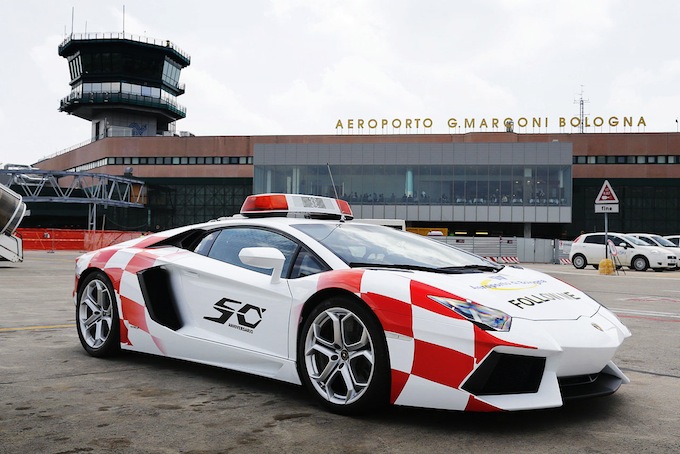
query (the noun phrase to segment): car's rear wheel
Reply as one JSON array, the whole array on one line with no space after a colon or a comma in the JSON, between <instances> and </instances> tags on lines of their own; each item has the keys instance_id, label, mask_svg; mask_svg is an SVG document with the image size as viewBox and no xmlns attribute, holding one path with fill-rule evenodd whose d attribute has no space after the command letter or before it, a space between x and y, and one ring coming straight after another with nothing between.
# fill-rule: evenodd
<instances>
[{"instance_id":1,"label":"car's rear wheel","mask_svg":"<svg viewBox=\"0 0 680 454\"><path fill-rule=\"evenodd\" d=\"M389 363L385 338L382 328L373 313L360 302L346 297L331 297L313 309L304 321L298 346L298 362L301 379L305 385L324 406L332 411L342 414L360 414L387 404L389 396Z\"/></svg>"},{"instance_id":2,"label":"car's rear wheel","mask_svg":"<svg viewBox=\"0 0 680 454\"><path fill-rule=\"evenodd\" d=\"M76 318L77 330L81 344L90 355L98 357L112 356L120 351L120 332L119 319L114 291L110 281L103 272L96 272L86 277L80 286L77 295Z\"/></svg>"},{"instance_id":3,"label":"car's rear wheel","mask_svg":"<svg viewBox=\"0 0 680 454\"><path fill-rule=\"evenodd\" d=\"M580 269L584 269L587 265L586 257L581 254L577 254L572 257L572 263L575 268Z\"/></svg>"},{"instance_id":4,"label":"car's rear wheel","mask_svg":"<svg viewBox=\"0 0 680 454\"><path fill-rule=\"evenodd\" d=\"M648 262L646 258L642 256L637 256L635 257L634 257L631 263L632 267L635 271L645 271L647 270L649 266Z\"/></svg>"}]
</instances>

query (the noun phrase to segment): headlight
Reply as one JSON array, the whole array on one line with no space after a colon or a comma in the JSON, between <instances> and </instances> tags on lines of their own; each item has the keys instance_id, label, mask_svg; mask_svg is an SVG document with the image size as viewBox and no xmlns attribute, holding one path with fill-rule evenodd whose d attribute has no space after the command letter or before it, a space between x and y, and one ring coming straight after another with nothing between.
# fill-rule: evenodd
<instances>
[{"instance_id":1,"label":"headlight","mask_svg":"<svg viewBox=\"0 0 680 454\"><path fill-rule=\"evenodd\" d=\"M445 297L441 297L429 295L429 298L457 313L481 328L487 330L503 331L506 332L510 330L512 317L502 311L490 308L473 302L469 300L463 301Z\"/></svg>"}]
</instances>

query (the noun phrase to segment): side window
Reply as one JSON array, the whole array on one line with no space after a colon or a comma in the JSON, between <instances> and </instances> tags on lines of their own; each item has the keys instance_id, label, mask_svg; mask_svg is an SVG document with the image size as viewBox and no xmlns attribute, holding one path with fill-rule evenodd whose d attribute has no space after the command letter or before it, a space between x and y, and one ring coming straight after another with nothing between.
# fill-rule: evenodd
<instances>
[{"instance_id":1,"label":"side window","mask_svg":"<svg viewBox=\"0 0 680 454\"><path fill-rule=\"evenodd\" d=\"M201 255L207 256L214 242L218 235L219 235L220 231L215 231L205 236L199 243L193 251Z\"/></svg>"},{"instance_id":2,"label":"side window","mask_svg":"<svg viewBox=\"0 0 680 454\"><path fill-rule=\"evenodd\" d=\"M288 275L288 271L293 257L298 247L297 243L277 233L262 229L247 227L240 227L238 228L227 228L217 232L217 236L214 240L207 255L212 258L247 269L265 274L269 274L269 270L244 264L238 256L242 249L248 247L272 247L277 249L283 253L285 260L282 272L282 276Z\"/></svg>"},{"instance_id":3,"label":"side window","mask_svg":"<svg viewBox=\"0 0 680 454\"><path fill-rule=\"evenodd\" d=\"M610 240L617 246L622 246L620 245L625 244L626 247L630 246L628 243L621 238L617 236L615 236L609 235L608 238Z\"/></svg>"},{"instance_id":4,"label":"side window","mask_svg":"<svg viewBox=\"0 0 680 454\"><path fill-rule=\"evenodd\" d=\"M293 266L290 277L292 279L304 277L331 269L310 252L304 249L302 249L298 255Z\"/></svg>"},{"instance_id":5,"label":"side window","mask_svg":"<svg viewBox=\"0 0 680 454\"><path fill-rule=\"evenodd\" d=\"M584 243L604 245L604 235L596 234L594 235L590 235L585 238Z\"/></svg>"}]
</instances>

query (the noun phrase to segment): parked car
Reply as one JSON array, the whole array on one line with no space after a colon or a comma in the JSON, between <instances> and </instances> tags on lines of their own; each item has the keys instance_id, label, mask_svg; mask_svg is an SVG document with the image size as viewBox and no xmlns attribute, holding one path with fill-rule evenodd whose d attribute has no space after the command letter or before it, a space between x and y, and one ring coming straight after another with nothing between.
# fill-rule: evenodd
<instances>
[{"instance_id":1,"label":"parked car","mask_svg":"<svg viewBox=\"0 0 680 454\"><path fill-rule=\"evenodd\" d=\"M623 234L610 232L607 239L611 241L609 248L611 252L609 255L617 266L625 266L638 271L644 271L650 268L659 271L676 268L677 264L677 256L667 249L649 245L640 239ZM601 260L606 256L605 232L594 232L596 233L582 234L573 241L570 251L570 259L575 268L582 269L589 265L597 269Z\"/></svg>"},{"instance_id":2,"label":"parked car","mask_svg":"<svg viewBox=\"0 0 680 454\"><path fill-rule=\"evenodd\" d=\"M680 246L680 235L672 235L668 236L664 236L663 238L668 240L675 244L675 245Z\"/></svg>"},{"instance_id":3,"label":"parked car","mask_svg":"<svg viewBox=\"0 0 680 454\"><path fill-rule=\"evenodd\" d=\"M667 249L672 253L676 255L676 258L680 258L680 245L677 244L659 235L654 234L638 233L629 233L629 235L642 240L652 246L656 246L661 247ZM678 261L675 269L677 270L679 264L680 266L680 261Z\"/></svg>"}]
</instances>

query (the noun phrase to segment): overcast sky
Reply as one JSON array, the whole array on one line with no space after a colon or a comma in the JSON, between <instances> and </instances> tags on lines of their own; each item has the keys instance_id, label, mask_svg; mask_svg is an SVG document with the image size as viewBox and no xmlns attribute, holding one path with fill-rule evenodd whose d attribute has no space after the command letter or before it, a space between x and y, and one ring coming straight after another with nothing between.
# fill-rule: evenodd
<instances>
[{"instance_id":1,"label":"overcast sky","mask_svg":"<svg viewBox=\"0 0 680 454\"><path fill-rule=\"evenodd\" d=\"M187 117L177 122L177 130L207 135L336 134L337 120L343 121L343 133L357 133L356 120L390 120L389 133L434 133L465 132L464 119L475 119L477 130L485 118L490 132L492 118L548 118L548 128L514 128L516 132L579 132L573 127L559 128L559 118L578 117L581 89L588 118L632 117L636 126L591 128L594 132L624 131L675 132L680 114L680 66L678 30L680 3L676 0L635 1L631 0L473 0L213 0L138 0L125 3L85 0L24 0L5 4L0 19L2 50L0 102L0 162L28 163L90 139L90 123L58 111L59 101L70 93L67 61L59 56L56 49L73 27L73 33L122 32L170 41L192 56L190 65L180 74L187 92L177 99L187 110ZM432 128L392 129L391 120L422 119L432 119ZM460 128L448 129L448 118L457 118ZM355 120L355 129L348 130L347 119ZM638 125L642 116L647 126Z\"/></svg>"}]
</instances>

